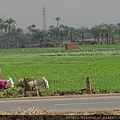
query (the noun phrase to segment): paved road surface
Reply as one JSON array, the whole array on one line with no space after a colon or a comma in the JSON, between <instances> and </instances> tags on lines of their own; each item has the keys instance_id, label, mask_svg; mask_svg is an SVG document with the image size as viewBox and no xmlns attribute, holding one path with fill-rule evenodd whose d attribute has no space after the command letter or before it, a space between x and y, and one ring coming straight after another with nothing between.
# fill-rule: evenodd
<instances>
[{"instance_id":1,"label":"paved road surface","mask_svg":"<svg viewBox=\"0 0 120 120\"><path fill-rule=\"evenodd\" d=\"M69 98L71 97L63 98L46 98L48 99L40 98L35 98L20 100L10 100L0 99L0 112L3 112L7 110L16 109L20 108L26 110L30 108L36 108L45 109L61 111L67 111L65 112L72 111L84 110L88 110L99 109L97 110L104 109L116 109L120 108L120 96L106 96L104 97L85 97Z\"/></svg>"}]
</instances>

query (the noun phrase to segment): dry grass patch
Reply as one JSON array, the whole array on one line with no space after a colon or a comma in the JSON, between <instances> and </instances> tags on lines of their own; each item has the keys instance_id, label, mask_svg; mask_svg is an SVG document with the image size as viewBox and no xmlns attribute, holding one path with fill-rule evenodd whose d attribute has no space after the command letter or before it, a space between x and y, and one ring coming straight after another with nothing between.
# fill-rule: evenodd
<instances>
[{"instance_id":1,"label":"dry grass patch","mask_svg":"<svg viewBox=\"0 0 120 120\"><path fill-rule=\"evenodd\" d=\"M75 111L68 112L62 112L54 111L46 109L43 110L39 108L31 108L27 110L22 109L18 108L19 109L14 109L6 111L7 112L0 113L0 115L120 115L120 109L108 110L91 110L83 111L85 110L81 111L83 110L80 111L75 112L77 111L73 112Z\"/></svg>"}]
</instances>

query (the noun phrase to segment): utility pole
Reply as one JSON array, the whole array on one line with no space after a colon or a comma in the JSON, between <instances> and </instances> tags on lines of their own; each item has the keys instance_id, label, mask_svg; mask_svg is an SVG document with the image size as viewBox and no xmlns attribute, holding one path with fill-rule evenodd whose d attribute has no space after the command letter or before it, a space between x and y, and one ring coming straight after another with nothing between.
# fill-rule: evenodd
<instances>
[{"instance_id":1,"label":"utility pole","mask_svg":"<svg viewBox=\"0 0 120 120\"><path fill-rule=\"evenodd\" d=\"M45 14L46 16L46 11L44 5L43 6L43 12L42 10L43 14L43 28L41 29L46 30L47 30L46 19Z\"/></svg>"}]
</instances>

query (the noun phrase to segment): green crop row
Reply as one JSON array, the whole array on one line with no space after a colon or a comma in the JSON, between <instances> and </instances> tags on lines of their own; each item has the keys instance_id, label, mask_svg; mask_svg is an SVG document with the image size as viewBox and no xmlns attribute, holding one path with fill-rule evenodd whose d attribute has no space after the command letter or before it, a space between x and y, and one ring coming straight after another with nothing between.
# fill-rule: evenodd
<instances>
[{"instance_id":1,"label":"green crop row","mask_svg":"<svg viewBox=\"0 0 120 120\"><path fill-rule=\"evenodd\" d=\"M21 49L17 49L12 51L17 51L15 52L11 52L12 50L11 50L7 53L3 53L7 50L0 50L0 67L2 71L2 76L4 80L8 79L8 77L11 77L15 83L15 87L18 80L25 77L30 77L35 79L39 79L44 76L45 76L49 83L50 88L47 90L42 87L41 86L41 91L46 94L52 94L57 90L73 90L78 92L82 89L86 87L86 77L88 77L89 76L91 80L91 84L94 89L98 90L102 89L103 90L107 90L111 92L113 92L116 90L120 90L120 56L119 52L118 54L116 53L120 50L117 47L116 51L113 47L112 49L114 50L107 51L101 50L101 54L97 55L97 52L98 51L93 51L96 53L95 55L88 53L84 52L82 53L86 55L76 55L80 52L80 48L79 50L63 52L63 54L70 54L68 55L48 55L51 54L58 54L58 52L54 52L54 49L53 51L44 53L39 51L39 49L35 48L30 49L29 54L26 54L20 53ZM42 48L47 52L48 48ZM27 52L28 49L23 50ZM48 54L46 55L41 55L39 54ZM58 51L61 51L60 47ZM36 50L40 52L35 52ZM41 47L40 50L42 49ZM19 52L19 57L18 55Z\"/></svg>"}]
</instances>

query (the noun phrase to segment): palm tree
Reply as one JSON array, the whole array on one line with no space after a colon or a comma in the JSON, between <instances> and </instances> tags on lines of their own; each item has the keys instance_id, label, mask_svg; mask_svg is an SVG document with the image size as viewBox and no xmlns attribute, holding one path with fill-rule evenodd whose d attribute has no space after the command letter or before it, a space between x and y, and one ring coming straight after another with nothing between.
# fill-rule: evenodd
<instances>
[{"instance_id":1,"label":"palm tree","mask_svg":"<svg viewBox=\"0 0 120 120\"><path fill-rule=\"evenodd\" d=\"M108 42L106 43L111 44L114 40L113 41L114 36L114 32L115 33L117 28L116 27L114 24L110 24L109 26L108 24L108 34L107 32L108 36Z\"/></svg>"},{"instance_id":2,"label":"palm tree","mask_svg":"<svg viewBox=\"0 0 120 120\"><path fill-rule=\"evenodd\" d=\"M3 38L2 38L3 37L3 33L2 32L3 31L3 19L0 18L0 47L2 47L2 40ZM1 38L2 38L2 39Z\"/></svg>"},{"instance_id":3,"label":"palm tree","mask_svg":"<svg viewBox=\"0 0 120 120\"><path fill-rule=\"evenodd\" d=\"M80 26L82 27L80 28L78 28L77 31L80 35L81 33L82 45L84 42L84 38L87 31L87 28L85 27Z\"/></svg>"},{"instance_id":4,"label":"palm tree","mask_svg":"<svg viewBox=\"0 0 120 120\"><path fill-rule=\"evenodd\" d=\"M68 34L70 38L70 41L73 42L74 42L74 39L73 38L76 32L75 28L71 27L68 27L68 31L69 29Z\"/></svg>"},{"instance_id":5,"label":"palm tree","mask_svg":"<svg viewBox=\"0 0 120 120\"><path fill-rule=\"evenodd\" d=\"M34 44L34 39L35 29L36 25L34 24L33 23L30 27L30 30L32 34L31 39L32 44Z\"/></svg>"},{"instance_id":6,"label":"palm tree","mask_svg":"<svg viewBox=\"0 0 120 120\"><path fill-rule=\"evenodd\" d=\"M45 38L47 35L47 34L46 30L40 30L39 29L35 30L35 32L34 37L39 40L39 46L44 46L44 42Z\"/></svg>"},{"instance_id":7,"label":"palm tree","mask_svg":"<svg viewBox=\"0 0 120 120\"><path fill-rule=\"evenodd\" d=\"M30 44L34 44L34 40L33 37L34 39L35 29L36 26L37 25L33 24L27 27L28 31L29 43Z\"/></svg>"},{"instance_id":8,"label":"palm tree","mask_svg":"<svg viewBox=\"0 0 120 120\"><path fill-rule=\"evenodd\" d=\"M60 17L56 17L55 19L57 22L57 29L59 26L59 21L61 20Z\"/></svg>"},{"instance_id":9,"label":"palm tree","mask_svg":"<svg viewBox=\"0 0 120 120\"><path fill-rule=\"evenodd\" d=\"M102 23L104 24L96 25L91 29L91 33L93 34L94 38L98 40L98 44L102 43L103 44L110 44L114 42L114 38L117 31L117 27L113 24L106 24Z\"/></svg>"},{"instance_id":10,"label":"palm tree","mask_svg":"<svg viewBox=\"0 0 120 120\"><path fill-rule=\"evenodd\" d=\"M3 19L0 18L0 27L1 35L2 37L4 27L4 23Z\"/></svg>"},{"instance_id":11,"label":"palm tree","mask_svg":"<svg viewBox=\"0 0 120 120\"><path fill-rule=\"evenodd\" d=\"M50 35L48 36L52 36L51 37L54 41L54 45L57 46L58 46L58 38L60 34L60 28L58 27L52 27L54 28L50 28L48 34Z\"/></svg>"},{"instance_id":12,"label":"palm tree","mask_svg":"<svg viewBox=\"0 0 120 120\"><path fill-rule=\"evenodd\" d=\"M110 25L108 24L102 24L101 30L102 28L101 32L104 36L105 42L107 44L111 44L114 40L114 35L117 28L115 25L111 24Z\"/></svg>"},{"instance_id":13,"label":"palm tree","mask_svg":"<svg viewBox=\"0 0 120 120\"><path fill-rule=\"evenodd\" d=\"M27 28L29 32L29 36L31 34L32 30L34 30L36 26L37 25L33 24L27 27Z\"/></svg>"},{"instance_id":14,"label":"palm tree","mask_svg":"<svg viewBox=\"0 0 120 120\"><path fill-rule=\"evenodd\" d=\"M19 48L19 42L23 34L24 34L22 29L21 28L17 28L16 32L17 30L17 48Z\"/></svg>"},{"instance_id":15,"label":"palm tree","mask_svg":"<svg viewBox=\"0 0 120 120\"><path fill-rule=\"evenodd\" d=\"M64 45L64 39L68 34L68 32L66 30L66 26L64 26L63 24L59 26L60 30L60 36L62 41L62 45Z\"/></svg>"},{"instance_id":16,"label":"palm tree","mask_svg":"<svg viewBox=\"0 0 120 120\"><path fill-rule=\"evenodd\" d=\"M120 42L120 23L118 23L116 27L117 27L116 30L117 36L116 37L119 42Z\"/></svg>"},{"instance_id":17,"label":"palm tree","mask_svg":"<svg viewBox=\"0 0 120 120\"><path fill-rule=\"evenodd\" d=\"M7 46L8 50L10 46L10 38L11 30L16 27L14 26L17 24L15 20L12 18L10 18L4 22L7 24L8 28L8 39Z\"/></svg>"},{"instance_id":18,"label":"palm tree","mask_svg":"<svg viewBox=\"0 0 120 120\"><path fill-rule=\"evenodd\" d=\"M99 44L100 44L100 40L101 32L101 26L97 25L96 25L92 28L91 29L91 34L93 34L95 41L96 42Z\"/></svg>"}]
</instances>

